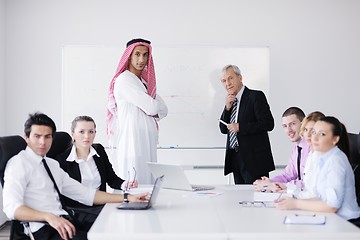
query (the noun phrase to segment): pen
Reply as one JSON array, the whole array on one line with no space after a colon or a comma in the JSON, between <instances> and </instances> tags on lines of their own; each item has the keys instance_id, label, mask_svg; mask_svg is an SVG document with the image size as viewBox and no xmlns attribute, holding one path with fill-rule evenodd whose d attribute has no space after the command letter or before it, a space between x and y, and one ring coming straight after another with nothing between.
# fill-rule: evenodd
<instances>
[{"instance_id":1,"label":"pen","mask_svg":"<svg viewBox=\"0 0 360 240\"><path fill-rule=\"evenodd\" d=\"M225 125L226 126L228 126L228 123L224 122L223 120L219 119L219 122Z\"/></svg>"},{"instance_id":2,"label":"pen","mask_svg":"<svg viewBox=\"0 0 360 240\"><path fill-rule=\"evenodd\" d=\"M283 189L280 184L276 183L275 182L275 187L281 190L283 190Z\"/></svg>"}]
</instances>

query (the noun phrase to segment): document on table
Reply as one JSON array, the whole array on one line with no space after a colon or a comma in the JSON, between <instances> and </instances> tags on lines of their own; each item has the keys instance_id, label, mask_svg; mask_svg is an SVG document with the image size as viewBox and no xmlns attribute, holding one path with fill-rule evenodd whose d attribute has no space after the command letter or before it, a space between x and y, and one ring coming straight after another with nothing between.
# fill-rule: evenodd
<instances>
[{"instance_id":1,"label":"document on table","mask_svg":"<svg viewBox=\"0 0 360 240\"><path fill-rule=\"evenodd\" d=\"M312 214L293 214L285 217L284 222L284 224L291 224L310 225L321 225L326 223L326 217L322 215Z\"/></svg>"}]
</instances>

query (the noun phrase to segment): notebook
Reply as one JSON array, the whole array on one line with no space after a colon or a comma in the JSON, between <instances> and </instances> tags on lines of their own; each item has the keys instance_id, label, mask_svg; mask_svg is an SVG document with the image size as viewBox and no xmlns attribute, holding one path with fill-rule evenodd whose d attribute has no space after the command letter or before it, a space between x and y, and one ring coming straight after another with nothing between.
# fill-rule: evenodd
<instances>
[{"instance_id":1,"label":"notebook","mask_svg":"<svg viewBox=\"0 0 360 240\"><path fill-rule=\"evenodd\" d=\"M148 202L130 202L126 203L124 202L117 206L118 209L127 210L142 210L151 208L155 203L156 200L158 196L159 191L163 182L164 177L163 175L156 178L153 188L151 196Z\"/></svg>"},{"instance_id":2,"label":"notebook","mask_svg":"<svg viewBox=\"0 0 360 240\"><path fill-rule=\"evenodd\" d=\"M154 178L162 175L166 176L164 177L163 188L191 191L202 191L214 189L214 187L212 186L198 185L191 185L188 180L184 172L183 168L179 165L163 164L151 162L147 162L149 168Z\"/></svg>"},{"instance_id":3,"label":"notebook","mask_svg":"<svg viewBox=\"0 0 360 240\"><path fill-rule=\"evenodd\" d=\"M322 215L310 214L303 214L305 215L299 214L293 214L295 215L290 215L286 216L284 220L284 224L291 224L310 225L321 225L326 223L326 217Z\"/></svg>"}]
</instances>

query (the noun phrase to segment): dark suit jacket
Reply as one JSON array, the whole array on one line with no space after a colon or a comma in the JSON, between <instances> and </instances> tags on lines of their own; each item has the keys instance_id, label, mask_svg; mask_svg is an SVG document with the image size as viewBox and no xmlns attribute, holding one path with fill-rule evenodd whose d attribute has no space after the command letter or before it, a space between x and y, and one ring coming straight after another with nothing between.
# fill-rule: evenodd
<instances>
[{"instance_id":1,"label":"dark suit jacket","mask_svg":"<svg viewBox=\"0 0 360 240\"><path fill-rule=\"evenodd\" d=\"M101 144L93 144L94 149L95 149L99 156L93 156L96 165L100 175L101 180L101 184L99 190L106 191L106 183L112 188L117 189L121 189L121 184L125 181L118 177L115 173L109 160L104 148ZM64 152L58 155L56 158L59 162L61 168L69 174L69 176L78 181L81 182L81 175L79 167L79 164L74 161L70 162L66 160L70 154L71 150L71 147ZM65 197L65 201L67 206L74 207L86 207L82 204L69 198Z\"/></svg>"},{"instance_id":2,"label":"dark suit jacket","mask_svg":"<svg viewBox=\"0 0 360 240\"><path fill-rule=\"evenodd\" d=\"M270 143L268 135L268 131L274 130L274 120L265 96L263 91L251 90L244 86L245 88L240 101L240 105L238 115L238 121L240 128L237 134L237 138L239 145L239 159L231 159L229 152L229 136L227 127L220 123L220 131L224 134L228 134L227 141L227 147L225 159L224 176L234 171L233 163L234 164L239 161L243 161L246 169L253 177L258 176L269 172L275 169ZM228 123L230 122L231 108L228 112L225 108L221 116L222 120Z\"/></svg>"}]
</instances>

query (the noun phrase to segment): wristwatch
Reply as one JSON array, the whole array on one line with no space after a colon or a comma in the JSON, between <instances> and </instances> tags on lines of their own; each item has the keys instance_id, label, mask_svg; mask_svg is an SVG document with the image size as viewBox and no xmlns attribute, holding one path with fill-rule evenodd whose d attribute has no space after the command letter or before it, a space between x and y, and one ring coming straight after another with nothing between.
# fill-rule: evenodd
<instances>
[{"instance_id":1,"label":"wristwatch","mask_svg":"<svg viewBox=\"0 0 360 240\"><path fill-rule=\"evenodd\" d=\"M124 198L123 202L128 203L129 202L128 197L129 193L125 192L123 196Z\"/></svg>"}]
</instances>

